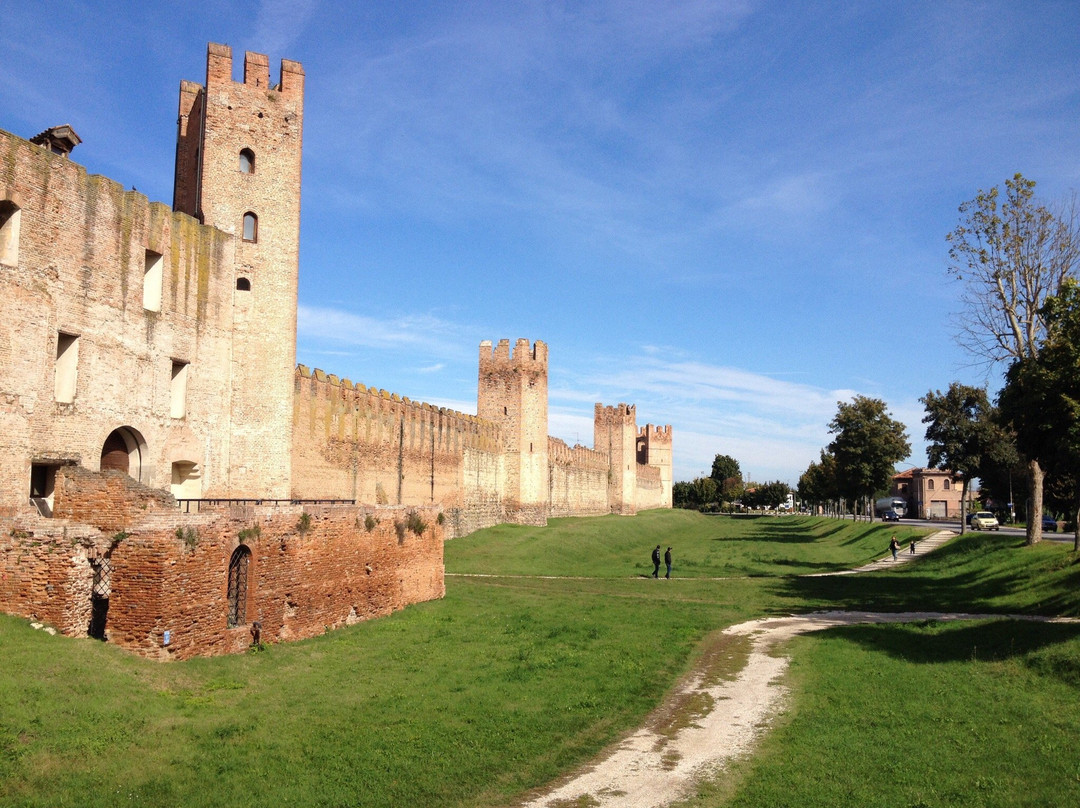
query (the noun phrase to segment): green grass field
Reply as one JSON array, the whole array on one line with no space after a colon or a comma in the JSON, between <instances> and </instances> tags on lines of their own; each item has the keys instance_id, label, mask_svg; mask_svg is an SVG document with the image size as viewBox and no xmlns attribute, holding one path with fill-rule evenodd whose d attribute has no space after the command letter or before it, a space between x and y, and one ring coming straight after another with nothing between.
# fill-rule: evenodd
<instances>
[{"instance_id":1,"label":"green grass field","mask_svg":"<svg viewBox=\"0 0 1080 808\"><path fill-rule=\"evenodd\" d=\"M890 535L906 543L913 528L794 517L745 520L660 510L633 517L554 520L547 529L504 525L446 544L447 597L384 618L256 653L167 664L148 662L99 642L48 636L19 619L0 616L0 806L503 806L587 759L642 719L695 660L706 634L748 618L826 608L1080 614L1080 564L1068 545L1022 546L1022 539L974 533L893 572L810 579L798 574L857 566L885 554ZM802 637L792 643L790 708L754 756L704 788L693 805L1031 805L1080 803L1080 626L978 621L849 627ZM656 544L674 547L674 581L652 581L649 554Z\"/></svg>"}]
</instances>

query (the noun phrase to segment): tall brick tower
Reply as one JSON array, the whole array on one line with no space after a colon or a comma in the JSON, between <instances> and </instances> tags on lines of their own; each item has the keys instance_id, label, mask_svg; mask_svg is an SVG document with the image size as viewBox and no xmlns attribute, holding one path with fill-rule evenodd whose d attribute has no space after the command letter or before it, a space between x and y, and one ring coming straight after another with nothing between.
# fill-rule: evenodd
<instances>
[{"instance_id":1,"label":"tall brick tower","mask_svg":"<svg viewBox=\"0 0 1080 808\"><path fill-rule=\"evenodd\" d=\"M671 425L659 426L648 424L639 431L637 443L637 462L642 465L655 466L659 468L662 491L662 507L672 507L672 487L673 483L672 460L672 430Z\"/></svg>"},{"instance_id":2,"label":"tall brick tower","mask_svg":"<svg viewBox=\"0 0 1080 808\"><path fill-rule=\"evenodd\" d=\"M231 426L228 469L218 469L210 490L222 485L231 496L287 497L291 495L292 394L295 362L304 76L300 63L282 59L279 84L271 86L267 56L246 52L243 82L234 82L231 47L212 43L208 45L206 87L187 81L181 82L173 209L191 214L205 224L234 235L236 277L233 295L234 335L232 363Z\"/></svg>"},{"instance_id":3,"label":"tall brick tower","mask_svg":"<svg viewBox=\"0 0 1080 808\"><path fill-rule=\"evenodd\" d=\"M596 403L594 417L594 450L607 453L609 457L608 498L611 513L632 514L636 512L635 504L637 484L636 406L621 403L613 408Z\"/></svg>"},{"instance_id":4,"label":"tall brick tower","mask_svg":"<svg viewBox=\"0 0 1080 808\"><path fill-rule=\"evenodd\" d=\"M509 340L502 339L493 350L490 340L480 343L478 395L478 416L500 425L504 434L506 462L506 480L504 504L511 520L530 524L545 524L550 502L548 459L548 347L539 340L532 347L528 339L518 339L511 357Z\"/></svg>"}]
</instances>

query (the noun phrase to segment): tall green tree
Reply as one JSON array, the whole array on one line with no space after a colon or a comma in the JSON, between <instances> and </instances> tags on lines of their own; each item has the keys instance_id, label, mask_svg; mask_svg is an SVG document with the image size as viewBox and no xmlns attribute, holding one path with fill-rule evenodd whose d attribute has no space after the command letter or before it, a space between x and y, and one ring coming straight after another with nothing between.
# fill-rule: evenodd
<instances>
[{"instance_id":1,"label":"tall green tree","mask_svg":"<svg viewBox=\"0 0 1080 808\"><path fill-rule=\"evenodd\" d=\"M1080 260L1080 236L1075 201L1053 210L1034 199L1035 182L1017 174L1005 183L1004 199L997 187L980 191L973 200L960 205L961 220L949 236L949 273L964 283L957 341L977 359L992 365L1000 362L1034 360L1047 327L1042 310L1047 297L1058 292L1064 279L1074 274ZM1027 510L1027 542L1032 545L1041 539L1043 471L1038 458L1027 458L1030 506Z\"/></svg>"},{"instance_id":2,"label":"tall green tree","mask_svg":"<svg viewBox=\"0 0 1080 808\"><path fill-rule=\"evenodd\" d=\"M999 397L999 403L1003 416L1016 432L1017 444L1021 452L1055 474L1080 481L1080 284L1071 278L1064 281L1059 294L1048 298L1042 310L1047 326L1047 331L1037 355L1013 362L1006 376L1006 384ZM1074 494L1074 516L1080 520L1080 488ZM1073 547L1080 552L1080 521L1078 524ZM1029 522L1038 517L1041 526L1041 513L1029 516Z\"/></svg>"},{"instance_id":3,"label":"tall green tree","mask_svg":"<svg viewBox=\"0 0 1080 808\"><path fill-rule=\"evenodd\" d=\"M910 445L904 425L892 418L882 400L856 395L852 402L838 402L838 412L829 425L829 431L836 436L827 449L835 457L838 488L845 497L855 500L871 500L877 492L887 488L898 462L910 454ZM871 521L874 509L869 509Z\"/></svg>"},{"instance_id":4,"label":"tall green tree","mask_svg":"<svg viewBox=\"0 0 1080 808\"><path fill-rule=\"evenodd\" d=\"M946 392L931 391L921 398L927 413L922 422L928 425L925 434L930 467L951 470L954 482L962 482L961 519L961 534L966 530L966 511L970 482L974 477L979 476L984 468L1009 463L1012 446L1011 435L999 424L985 389L953 382Z\"/></svg>"},{"instance_id":5,"label":"tall green tree","mask_svg":"<svg viewBox=\"0 0 1080 808\"><path fill-rule=\"evenodd\" d=\"M811 463L800 477L798 484L798 495L805 502L820 506L835 502L841 498L836 478L836 462L834 457L823 449L820 455L820 461Z\"/></svg>"},{"instance_id":6,"label":"tall green tree","mask_svg":"<svg viewBox=\"0 0 1080 808\"><path fill-rule=\"evenodd\" d=\"M714 459L710 476L716 483L721 496L724 500L731 501L739 498L743 492L743 483L740 466L737 460L729 455L717 454Z\"/></svg>"}]
</instances>

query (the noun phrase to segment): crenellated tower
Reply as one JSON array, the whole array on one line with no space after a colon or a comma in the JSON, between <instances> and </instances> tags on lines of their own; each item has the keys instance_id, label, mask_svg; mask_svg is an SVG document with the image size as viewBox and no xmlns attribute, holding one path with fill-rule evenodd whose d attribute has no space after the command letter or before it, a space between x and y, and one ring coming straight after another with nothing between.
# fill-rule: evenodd
<instances>
[{"instance_id":1,"label":"crenellated tower","mask_svg":"<svg viewBox=\"0 0 1080 808\"><path fill-rule=\"evenodd\" d=\"M491 341L480 342L477 416L499 424L504 436L504 447L506 458L506 480L504 504L511 518L517 521L544 524L549 502L548 437L548 347L539 340L533 345L526 339L518 339L511 354L509 340L503 339L493 349Z\"/></svg>"},{"instance_id":2,"label":"crenellated tower","mask_svg":"<svg viewBox=\"0 0 1080 808\"><path fill-rule=\"evenodd\" d=\"M672 507L672 425L658 426L648 424L640 429L637 441L637 462L642 465L658 467L662 489L661 507Z\"/></svg>"},{"instance_id":3,"label":"crenellated tower","mask_svg":"<svg viewBox=\"0 0 1080 808\"><path fill-rule=\"evenodd\" d=\"M268 56L246 52L242 82L234 81L231 47L212 43L208 45L206 86L187 81L181 82L173 208L234 236L235 288L232 301L234 325L228 469L219 469L208 486L228 490L231 496L289 497L291 493L292 398L295 366L304 74L300 63L282 59L279 83L271 85Z\"/></svg>"},{"instance_id":4,"label":"crenellated tower","mask_svg":"<svg viewBox=\"0 0 1080 808\"><path fill-rule=\"evenodd\" d=\"M596 403L594 417L594 449L607 454L609 458L608 487L608 499L611 512L619 514L632 514L636 512L637 465L636 440L636 406L621 403L613 407Z\"/></svg>"}]
</instances>

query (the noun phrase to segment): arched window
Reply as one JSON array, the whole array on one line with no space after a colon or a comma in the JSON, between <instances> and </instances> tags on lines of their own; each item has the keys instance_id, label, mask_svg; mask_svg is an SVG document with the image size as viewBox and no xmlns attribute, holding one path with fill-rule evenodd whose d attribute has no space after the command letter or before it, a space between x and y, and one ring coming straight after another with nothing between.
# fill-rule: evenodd
<instances>
[{"instance_id":1,"label":"arched window","mask_svg":"<svg viewBox=\"0 0 1080 808\"><path fill-rule=\"evenodd\" d=\"M254 153L251 149L245 148L239 152L239 165L241 173L249 174L253 174L255 170L255 157Z\"/></svg>"},{"instance_id":2,"label":"arched window","mask_svg":"<svg viewBox=\"0 0 1080 808\"><path fill-rule=\"evenodd\" d=\"M240 545L231 556L228 573L228 610L227 627L232 628L246 624L246 607L248 572L251 552L246 546Z\"/></svg>"},{"instance_id":3,"label":"arched window","mask_svg":"<svg viewBox=\"0 0 1080 808\"><path fill-rule=\"evenodd\" d=\"M943 489L945 490L949 490L950 488L950 481L947 479L943 481Z\"/></svg>"},{"instance_id":4,"label":"arched window","mask_svg":"<svg viewBox=\"0 0 1080 808\"><path fill-rule=\"evenodd\" d=\"M239 277L236 281L236 290L241 291L251 291L251 283L249 279L244 277Z\"/></svg>"},{"instance_id":5,"label":"arched window","mask_svg":"<svg viewBox=\"0 0 1080 808\"><path fill-rule=\"evenodd\" d=\"M252 212L246 212L243 217L243 240L249 242L257 242L258 230L258 217Z\"/></svg>"},{"instance_id":6,"label":"arched window","mask_svg":"<svg viewBox=\"0 0 1080 808\"><path fill-rule=\"evenodd\" d=\"M934 480L930 478L927 482L927 486L928 490L934 490Z\"/></svg>"}]
</instances>

